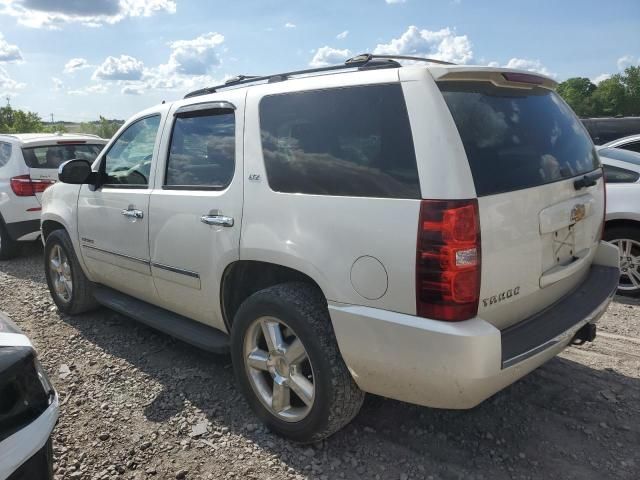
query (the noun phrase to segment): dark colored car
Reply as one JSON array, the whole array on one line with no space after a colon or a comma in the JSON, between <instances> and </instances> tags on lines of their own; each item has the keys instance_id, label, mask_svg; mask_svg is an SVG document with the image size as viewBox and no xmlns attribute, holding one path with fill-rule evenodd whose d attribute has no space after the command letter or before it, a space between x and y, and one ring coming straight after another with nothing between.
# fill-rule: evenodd
<instances>
[{"instance_id":1,"label":"dark colored car","mask_svg":"<svg viewBox=\"0 0 640 480\"><path fill-rule=\"evenodd\" d=\"M640 134L640 117L611 117L607 118L592 118L582 119L582 122L588 131L593 141L597 145L601 145L623 137L636 134Z\"/></svg>"},{"instance_id":2,"label":"dark colored car","mask_svg":"<svg viewBox=\"0 0 640 480\"><path fill-rule=\"evenodd\" d=\"M30 341L6 315L0 312L0 480L47 480L53 478L53 462L51 434L58 417L58 397L39 361L36 353Z\"/></svg>"}]
</instances>

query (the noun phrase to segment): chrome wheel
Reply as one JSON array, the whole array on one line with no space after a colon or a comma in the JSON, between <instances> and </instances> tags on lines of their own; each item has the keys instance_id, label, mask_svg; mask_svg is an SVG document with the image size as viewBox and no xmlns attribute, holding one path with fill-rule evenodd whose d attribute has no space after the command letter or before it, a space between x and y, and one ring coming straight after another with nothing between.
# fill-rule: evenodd
<instances>
[{"instance_id":1,"label":"chrome wheel","mask_svg":"<svg viewBox=\"0 0 640 480\"><path fill-rule=\"evenodd\" d=\"M618 247L620 254L620 267L621 275L618 289L630 292L640 290L640 242L630 239L615 239L610 242Z\"/></svg>"},{"instance_id":2,"label":"chrome wheel","mask_svg":"<svg viewBox=\"0 0 640 480\"><path fill-rule=\"evenodd\" d=\"M49 273L54 288L54 292L59 299L65 303L67 303L71 301L73 290L73 285L70 265L67 257L60 245L55 245L51 250L49 257Z\"/></svg>"},{"instance_id":3,"label":"chrome wheel","mask_svg":"<svg viewBox=\"0 0 640 480\"><path fill-rule=\"evenodd\" d=\"M294 331L283 322L273 317L261 317L254 321L247 330L244 341L243 354L247 376L254 391L264 406L276 417L287 422L298 422L308 415L313 405L315 397L315 387L313 371L306 349Z\"/></svg>"}]
</instances>

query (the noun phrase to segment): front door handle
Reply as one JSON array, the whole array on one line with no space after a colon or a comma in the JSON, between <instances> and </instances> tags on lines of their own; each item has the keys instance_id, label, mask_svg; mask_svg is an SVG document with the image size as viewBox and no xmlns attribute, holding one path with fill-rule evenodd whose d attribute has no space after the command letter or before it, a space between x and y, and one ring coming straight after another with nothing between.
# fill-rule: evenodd
<instances>
[{"instance_id":1,"label":"front door handle","mask_svg":"<svg viewBox=\"0 0 640 480\"><path fill-rule=\"evenodd\" d=\"M131 208L125 209L124 208L121 212L122 215L131 218L137 219L141 219L145 216L141 210L134 209L130 207Z\"/></svg>"},{"instance_id":2,"label":"front door handle","mask_svg":"<svg viewBox=\"0 0 640 480\"><path fill-rule=\"evenodd\" d=\"M202 215L200 219L202 223L209 225L221 226L226 227L231 227L234 225L234 221L233 217L226 216L222 215L214 215L208 214L206 215Z\"/></svg>"}]
</instances>

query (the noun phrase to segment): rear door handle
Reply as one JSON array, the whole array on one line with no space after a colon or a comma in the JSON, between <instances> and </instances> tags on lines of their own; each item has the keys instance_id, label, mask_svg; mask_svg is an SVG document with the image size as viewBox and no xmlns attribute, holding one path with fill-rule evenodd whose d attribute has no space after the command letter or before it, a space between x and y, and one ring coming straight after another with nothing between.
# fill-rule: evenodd
<instances>
[{"instance_id":1,"label":"rear door handle","mask_svg":"<svg viewBox=\"0 0 640 480\"><path fill-rule=\"evenodd\" d=\"M131 218L138 219L142 219L144 216L143 212L140 210L130 208L128 209L123 209L121 212L122 215Z\"/></svg>"},{"instance_id":2,"label":"rear door handle","mask_svg":"<svg viewBox=\"0 0 640 480\"><path fill-rule=\"evenodd\" d=\"M228 227L232 227L234 225L234 221L233 217L226 216L222 215L212 215L208 214L206 215L202 215L200 219L202 223L209 225Z\"/></svg>"}]
</instances>

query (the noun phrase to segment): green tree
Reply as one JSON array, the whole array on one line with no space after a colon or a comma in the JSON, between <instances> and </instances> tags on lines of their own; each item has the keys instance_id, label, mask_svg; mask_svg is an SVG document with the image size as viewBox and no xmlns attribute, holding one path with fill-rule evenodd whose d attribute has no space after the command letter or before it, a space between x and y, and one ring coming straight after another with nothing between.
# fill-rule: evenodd
<instances>
[{"instance_id":1,"label":"green tree","mask_svg":"<svg viewBox=\"0 0 640 480\"><path fill-rule=\"evenodd\" d=\"M80 131L84 133L94 134L107 139L112 137L122 124L122 122L115 120L109 120L102 116L100 116L98 122L88 122L80 124Z\"/></svg>"},{"instance_id":2,"label":"green tree","mask_svg":"<svg viewBox=\"0 0 640 480\"><path fill-rule=\"evenodd\" d=\"M626 94L626 102L622 113L628 115L640 115L640 66L631 66L626 68L621 78L621 80L625 88Z\"/></svg>"},{"instance_id":3,"label":"green tree","mask_svg":"<svg viewBox=\"0 0 640 480\"><path fill-rule=\"evenodd\" d=\"M579 116L591 116L593 113L593 105L591 97L597 88L588 78L580 77L574 77L562 82L558 86L557 91Z\"/></svg>"},{"instance_id":4,"label":"green tree","mask_svg":"<svg viewBox=\"0 0 640 480\"><path fill-rule=\"evenodd\" d=\"M597 116L617 116L625 113L627 101L627 92L623 80L622 75L618 74L600 82L592 97L594 108L594 114Z\"/></svg>"},{"instance_id":5,"label":"green tree","mask_svg":"<svg viewBox=\"0 0 640 480\"><path fill-rule=\"evenodd\" d=\"M39 115L33 112L26 112L18 109L14 109L9 105L0 108L0 133L31 133L40 132L44 129Z\"/></svg>"}]
</instances>

